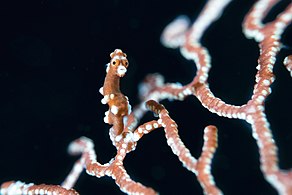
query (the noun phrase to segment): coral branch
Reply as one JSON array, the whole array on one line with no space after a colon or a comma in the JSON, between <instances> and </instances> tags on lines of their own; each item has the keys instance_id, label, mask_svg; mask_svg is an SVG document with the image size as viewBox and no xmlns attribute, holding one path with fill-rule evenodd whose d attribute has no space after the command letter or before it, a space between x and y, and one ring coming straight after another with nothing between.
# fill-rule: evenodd
<instances>
[{"instance_id":1,"label":"coral branch","mask_svg":"<svg viewBox=\"0 0 292 195\"><path fill-rule=\"evenodd\" d=\"M277 17L274 21L264 25L262 21L268 12L278 1L272 0L259 0L253 7L246 17L243 25L245 35L249 38L253 38L259 43L260 51L260 55L257 68L256 81L251 99L248 103L240 106L234 106L226 103L214 96L208 86L207 80L208 78L208 72L211 66L210 61L210 56L207 50L200 45L200 36L205 30L207 25L211 23L215 17L208 17L211 12L209 6L215 5L215 1L209 1L202 13L189 31L184 27L181 31L179 40L182 40L182 33L185 32L185 42L180 41L182 54L185 58L194 60L197 67L197 74L193 81L188 85L193 87L194 94L209 111L225 117L243 119L252 124L253 134L258 143L261 162L261 168L267 180L282 194L291 194L291 184L287 181L292 180L290 172L279 170L277 152L277 148L273 139L269 125L264 112L264 101L271 92L270 85L274 82L273 68L276 60L276 56L280 49L280 37L286 27L291 23L292 17L292 3L281 13ZM182 26L177 24L183 23L180 17L167 27L163 34L162 40L168 40L172 38L176 38L175 36L169 37L169 31ZM284 62L289 71L290 65L289 57ZM200 21L204 21L207 23L199 26ZM217 10L216 14L222 13ZM225 7L222 4L220 8ZM176 32L180 30L176 29Z\"/></svg>"},{"instance_id":2,"label":"coral branch","mask_svg":"<svg viewBox=\"0 0 292 195\"><path fill-rule=\"evenodd\" d=\"M213 178L211 172L211 161L213 157L217 147L217 128L214 126L207 126L204 130L204 145L202 149L202 153L198 160L197 164L198 176L198 180L201 184L204 190L205 194L222 194L222 193L216 186Z\"/></svg>"},{"instance_id":3,"label":"coral branch","mask_svg":"<svg viewBox=\"0 0 292 195\"><path fill-rule=\"evenodd\" d=\"M168 114L167 110L160 104L152 100L147 102L147 107L152 111L157 114L160 118L158 122L164 127L167 141L168 144L171 148L174 154L178 156L179 159L187 169L196 174L199 181L204 190L204 193L207 194L217 195L222 193L216 186L212 175L210 170L211 168L211 162L215 151L217 147L217 128L214 126L207 126L204 131L204 139L205 143L202 149L202 153L198 160L191 155L190 151L186 147L180 138L178 133L177 124L172 120Z\"/></svg>"},{"instance_id":4,"label":"coral branch","mask_svg":"<svg viewBox=\"0 0 292 195\"><path fill-rule=\"evenodd\" d=\"M88 174L94 176L98 177L109 176L115 179L116 183L120 188L124 192L128 194L144 193L145 194L157 194L154 190L146 187L139 183L132 180L127 173L123 165L123 160L125 157L128 150L128 142L125 141L125 139L120 141L117 145L117 154L114 159L113 159L108 163L102 165L96 161L96 155L94 150L94 146L93 141L85 137L81 137L70 144L69 149L70 154L76 154L81 153L85 163L84 166Z\"/></svg>"},{"instance_id":5,"label":"coral branch","mask_svg":"<svg viewBox=\"0 0 292 195\"><path fill-rule=\"evenodd\" d=\"M292 55L288 56L284 59L284 64L287 69L290 73L290 74L292 78Z\"/></svg>"},{"instance_id":6,"label":"coral branch","mask_svg":"<svg viewBox=\"0 0 292 195\"><path fill-rule=\"evenodd\" d=\"M46 184L36 185L32 183L28 184L18 181L8 181L10 182L6 182L1 185L1 189L0 194L5 195L11 195L30 194L59 194L74 195L78 195L78 194L75 190L71 189L66 189L60 186L56 185L44 185Z\"/></svg>"}]
</instances>

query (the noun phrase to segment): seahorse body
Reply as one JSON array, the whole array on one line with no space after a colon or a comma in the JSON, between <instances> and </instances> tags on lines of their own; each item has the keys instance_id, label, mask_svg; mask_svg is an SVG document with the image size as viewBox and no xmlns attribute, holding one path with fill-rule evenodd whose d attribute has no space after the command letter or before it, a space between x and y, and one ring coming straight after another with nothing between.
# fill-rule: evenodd
<instances>
[{"instance_id":1,"label":"seahorse body","mask_svg":"<svg viewBox=\"0 0 292 195\"><path fill-rule=\"evenodd\" d=\"M106 75L103 87L100 89L100 93L105 97L102 99L102 103L105 104L107 103L109 107L109 111L105 113L105 122L113 125L116 133L118 136L123 130L124 126L123 121L123 117L128 115L129 111L129 103L127 97L121 93L120 88L120 78L124 76L127 70L128 64L127 55L120 50L121 49L117 49L112 53L110 54L111 60L107 67L107 75Z\"/></svg>"}]
</instances>

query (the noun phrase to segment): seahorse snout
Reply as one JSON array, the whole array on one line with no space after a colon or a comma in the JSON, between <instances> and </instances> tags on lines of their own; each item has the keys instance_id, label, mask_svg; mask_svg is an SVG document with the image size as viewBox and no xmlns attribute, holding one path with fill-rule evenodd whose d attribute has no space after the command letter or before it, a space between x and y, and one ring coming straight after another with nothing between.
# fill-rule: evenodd
<instances>
[{"instance_id":1,"label":"seahorse snout","mask_svg":"<svg viewBox=\"0 0 292 195\"><path fill-rule=\"evenodd\" d=\"M121 65L119 65L117 69L117 74L119 77L123 77L127 71L127 68Z\"/></svg>"}]
</instances>

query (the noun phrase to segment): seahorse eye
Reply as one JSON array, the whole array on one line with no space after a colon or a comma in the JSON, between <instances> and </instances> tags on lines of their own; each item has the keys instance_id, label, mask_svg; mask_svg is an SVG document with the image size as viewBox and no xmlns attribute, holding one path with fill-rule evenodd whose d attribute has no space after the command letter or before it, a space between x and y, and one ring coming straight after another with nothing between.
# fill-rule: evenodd
<instances>
[{"instance_id":1,"label":"seahorse eye","mask_svg":"<svg viewBox=\"0 0 292 195\"><path fill-rule=\"evenodd\" d=\"M127 68L129 64L128 60L124 60L123 63L123 65Z\"/></svg>"},{"instance_id":2,"label":"seahorse eye","mask_svg":"<svg viewBox=\"0 0 292 195\"><path fill-rule=\"evenodd\" d=\"M115 59L116 60L112 60L112 65L114 65L115 66L119 64L119 60Z\"/></svg>"}]
</instances>

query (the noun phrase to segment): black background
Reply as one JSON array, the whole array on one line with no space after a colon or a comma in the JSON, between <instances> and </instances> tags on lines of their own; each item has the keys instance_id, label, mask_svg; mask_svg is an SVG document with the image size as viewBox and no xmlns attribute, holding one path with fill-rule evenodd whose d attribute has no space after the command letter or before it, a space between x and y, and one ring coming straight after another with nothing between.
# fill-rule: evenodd
<instances>
[{"instance_id":1,"label":"black background","mask_svg":"<svg viewBox=\"0 0 292 195\"><path fill-rule=\"evenodd\" d=\"M0 134L1 139L0 182L11 180L21 180L27 182L54 184L60 184L78 158L69 156L66 151L68 144L73 140L84 135L94 140L98 160L103 163L108 162L115 154L115 149L111 144L108 134L109 126L103 123L103 116L108 107L99 103L102 97L97 90L102 86L105 73L105 65L109 60L109 53L116 48L120 48L127 53L130 65L127 75L122 80L122 89L133 105L138 103L137 91L138 85L148 73L158 72L164 75L167 82L180 82L187 85L195 74L195 65L182 57L178 50L164 48L159 41L163 28L178 15L185 14L195 20L205 1L197 1L109 0L105 1L91 0L86 1L68 0L13 1L1 2L0 9ZM203 128L211 123L219 128L219 147L213 162L212 171L218 186L226 194L260 194L271 195L277 193L264 179L259 169L259 159L258 150L251 133L250 125L243 121L223 118L209 112L203 108L195 97L189 97L183 102L162 101L179 126L179 134L194 156L198 157L202 146ZM256 43L252 40L247 40L241 32L241 22L254 2L234 0L226 9L222 17L207 30L202 42L210 51L213 64L209 79L210 86L215 95L229 103L239 105L244 104L251 96L259 51ZM153 188L161 194L202 194L202 190L193 174L184 169L168 146L162 128L140 139L135 151L127 155L124 166L133 179ZM291 35L292 29L290 25L282 38L284 46L274 69L277 80L272 85L272 93L266 101L266 113L279 149L280 167L285 169L292 168L291 148L292 144L291 117L292 79L282 64L285 55L291 53ZM75 188L80 194L122 194L112 179L107 177L99 179L83 173ZM270 12L265 22L272 20L290 1L283 1ZM147 121L153 118L150 113L142 121Z\"/></svg>"}]
</instances>

